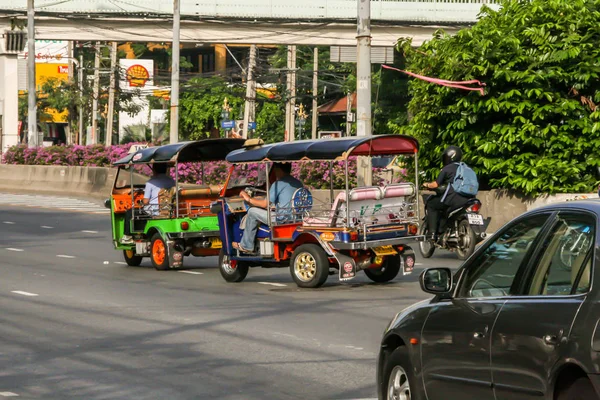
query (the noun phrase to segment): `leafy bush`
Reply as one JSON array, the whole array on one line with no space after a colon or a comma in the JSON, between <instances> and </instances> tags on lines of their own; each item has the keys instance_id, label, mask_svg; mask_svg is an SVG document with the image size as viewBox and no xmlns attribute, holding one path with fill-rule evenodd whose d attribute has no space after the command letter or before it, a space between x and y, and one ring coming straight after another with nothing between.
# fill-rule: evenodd
<instances>
[{"instance_id":1,"label":"leafy bush","mask_svg":"<svg viewBox=\"0 0 600 400\"><path fill-rule=\"evenodd\" d=\"M422 142L421 164L431 179L439 170L443 148L451 144L460 146L466 154L466 160L480 175L483 187L515 188L527 194L593 191L597 183L595 171L600 162L597 151L600 140L600 110L596 107L600 99L600 46L600 32L597 28L600 21L600 0L506 0L498 13L484 6L480 21L471 28L462 30L453 37L438 31L434 39L415 50L408 41L400 44L407 57L407 69L412 72L449 80L466 80L477 79L487 84L485 95L436 85L414 79L410 83L412 98L409 110L415 115L406 131L417 136Z\"/></svg>"}]
</instances>

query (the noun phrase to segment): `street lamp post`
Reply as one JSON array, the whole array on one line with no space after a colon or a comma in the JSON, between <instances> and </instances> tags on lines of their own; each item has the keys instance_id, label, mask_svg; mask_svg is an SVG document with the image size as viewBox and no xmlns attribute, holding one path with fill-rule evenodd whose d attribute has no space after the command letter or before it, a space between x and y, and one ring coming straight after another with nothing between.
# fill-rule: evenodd
<instances>
[{"instance_id":1,"label":"street lamp post","mask_svg":"<svg viewBox=\"0 0 600 400\"><path fill-rule=\"evenodd\" d=\"M296 123L299 129L299 139L303 141L303 129L306 122L307 115L305 112L303 104L300 104L298 111Z\"/></svg>"}]
</instances>

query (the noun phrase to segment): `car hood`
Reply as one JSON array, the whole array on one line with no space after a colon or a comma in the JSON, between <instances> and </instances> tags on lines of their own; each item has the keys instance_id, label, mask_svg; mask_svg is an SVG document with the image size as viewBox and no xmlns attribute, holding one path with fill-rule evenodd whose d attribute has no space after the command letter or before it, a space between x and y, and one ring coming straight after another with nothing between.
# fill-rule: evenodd
<instances>
[{"instance_id":1,"label":"car hood","mask_svg":"<svg viewBox=\"0 0 600 400\"><path fill-rule=\"evenodd\" d=\"M395 328L406 318L415 311L420 309L431 304L432 300L436 297L431 297L433 298L426 299L413 304L407 307L398 313L396 315L390 322L390 323L386 329L386 334L390 330Z\"/></svg>"}]
</instances>

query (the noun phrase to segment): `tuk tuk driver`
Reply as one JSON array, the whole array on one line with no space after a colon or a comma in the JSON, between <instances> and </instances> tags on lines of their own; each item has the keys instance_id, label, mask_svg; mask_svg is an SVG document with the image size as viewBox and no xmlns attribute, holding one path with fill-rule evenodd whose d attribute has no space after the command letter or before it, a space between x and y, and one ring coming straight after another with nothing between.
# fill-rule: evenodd
<instances>
[{"instance_id":1,"label":"tuk tuk driver","mask_svg":"<svg viewBox=\"0 0 600 400\"><path fill-rule=\"evenodd\" d=\"M168 167L166 163L154 163L152 166L153 175L146 183L142 202L145 214L155 216L159 214L159 193L161 189L169 189L175 186L175 182L174 179L167 175ZM128 209L126 213L126 218L124 226L124 234L121 240L121 244L130 244L134 243L131 233L130 223L133 218L133 214L132 209Z\"/></svg>"},{"instance_id":2,"label":"tuk tuk driver","mask_svg":"<svg viewBox=\"0 0 600 400\"><path fill-rule=\"evenodd\" d=\"M271 185L269 192L269 197L271 204L275 206L276 212L282 209L281 213L286 213L293 214L285 208L291 207L292 198L296 190L302 188L303 184L297 179L290 175L292 167L291 163L273 163L272 170L275 180ZM232 243L234 248L246 253L253 253L254 249L256 234L260 223L268 224L268 199L264 197L252 197L243 190L240 194L250 207L247 213L244 232L241 241ZM282 219L278 218L279 222Z\"/></svg>"}]
</instances>

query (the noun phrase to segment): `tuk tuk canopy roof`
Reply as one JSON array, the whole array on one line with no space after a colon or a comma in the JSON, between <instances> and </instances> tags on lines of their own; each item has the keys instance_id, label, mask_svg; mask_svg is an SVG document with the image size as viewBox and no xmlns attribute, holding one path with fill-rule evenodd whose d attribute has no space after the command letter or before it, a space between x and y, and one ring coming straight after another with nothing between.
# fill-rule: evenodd
<instances>
[{"instance_id":1,"label":"tuk tuk canopy roof","mask_svg":"<svg viewBox=\"0 0 600 400\"><path fill-rule=\"evenodd\" d=\"M161 146L144 148L113 163L115 166L131 164L139 164L177 162L222 161L232 151L242 148L245 141L244 139L220 138L183 142Z\"/></svg>"},{"instance_id":2,"label":"tuk tuk canopy roof","mask_svg":"<svg viewBox=\"0 0 600 400\"><path fill-rule=\"evenodd\" d=\"M277 143L251 148L237 150L229 154L225 159L231 163L257 162L264 161L288 161L311 160L327 160L346 159L351 156L372 156L414 154L418 151L418 141L413 137L401 135L377 135L365 137L351 137L331 139L306 140L302 141Z\"/></svg>"}]
</instances>

